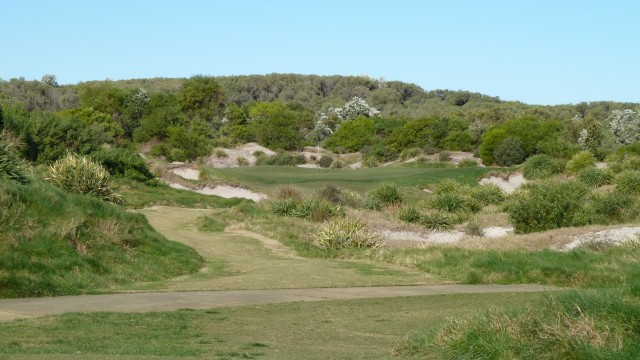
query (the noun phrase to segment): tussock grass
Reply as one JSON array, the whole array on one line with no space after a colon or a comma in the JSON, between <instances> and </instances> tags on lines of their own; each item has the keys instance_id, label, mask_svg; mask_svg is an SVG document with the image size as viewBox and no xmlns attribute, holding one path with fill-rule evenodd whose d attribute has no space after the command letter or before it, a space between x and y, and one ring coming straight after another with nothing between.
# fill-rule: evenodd
<instances>
[{"instance_id":1,"label":"tussock grass","mask_svg":"<svg viewBox=\"0 0 640 360\"><path fill-rule=\"evenodd\" d=\"M18 297L64 295L110 291L110 287L141 281L159 280L195 271L199 268L201 259L194 250L177 243L170 242L152 229L142 215L126 212L121 208L86 195L68 194L49 184L36 178L29 186L22 186L12 182L0 181L0 239L0 297Z\"/></svg>"},{"instance_id":2,"label":"tussock grass","mask_svg":"<svg viewBox=\"0 0 640 360\"><path fill-rule=\"evenodd\" d=\"M465 359L510 359L514 358L557 359L636 359L640 346L640 306L637 301L619 292L585 291L556 294L549 294L523 311L490 310L470 318L450 320L438 330L421 332L411 336L395 348L395 355L407 356Z\"/></svg>"}]
</instances>

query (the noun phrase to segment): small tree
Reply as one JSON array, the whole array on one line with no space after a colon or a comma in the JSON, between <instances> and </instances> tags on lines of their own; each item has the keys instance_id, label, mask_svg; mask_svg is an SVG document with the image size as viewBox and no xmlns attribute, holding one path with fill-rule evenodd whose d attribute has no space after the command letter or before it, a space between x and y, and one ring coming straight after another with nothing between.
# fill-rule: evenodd
<instances>
[{"instance_id":1,"label":"small tree","mask_svg":"<svg viewBox=\"0 0 640 360\"><path fill-rule=\"evenodd\" d=\"M608 120L610 128L618 143L624 145L635 142L640 141L640 113L629 109L624 110L613 110Z\"/></svg>"},{"instance_id":2,"label":"small tree","mask_svg":"<svg viewBox=\"0 0 640 360\"><path fill-rule=\"evenodd\" d=\"M526 159L526 154L521 141L517 138L511 137L506 137L502 142L496 149L493 154L494 159L496 163L500 166L511 166L522 163Z\"/></svg>"}]
</instances>

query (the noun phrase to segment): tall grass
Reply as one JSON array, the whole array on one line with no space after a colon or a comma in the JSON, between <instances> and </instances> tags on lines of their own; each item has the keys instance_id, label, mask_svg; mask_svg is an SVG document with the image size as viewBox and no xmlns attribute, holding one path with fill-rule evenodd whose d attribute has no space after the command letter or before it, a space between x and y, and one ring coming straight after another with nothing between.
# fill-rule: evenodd
<instances>
[{"instance_id":1,"label":"tall grass","mask_svg":"<svg viewBox=\"0 0 640 360\"><path fill-rule=\"evenodd\" d=\"M0 267L0 297L18 297L64 295L110 291L111 287L142 281L159 280L198 270L201 259L194 250L180 244L168 241L152 229L142 215L129 212L93 197L66 193L39 179L34 179L30 185L26 186L0 181Z\"/></svg>"}]
</instances>

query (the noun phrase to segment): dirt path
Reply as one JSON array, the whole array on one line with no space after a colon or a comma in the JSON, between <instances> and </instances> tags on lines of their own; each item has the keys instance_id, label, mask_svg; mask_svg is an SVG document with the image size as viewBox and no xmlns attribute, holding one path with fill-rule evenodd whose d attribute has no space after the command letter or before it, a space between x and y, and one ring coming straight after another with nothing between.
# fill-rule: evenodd
<instances>
[{"instance_id":1,"label":"dirt path","mask_svg":"<svg viewBox=\"0 0 640 360\"><path fill-rule=\"evenodd\" d=\"M150 284L142 284L120 290L125 291L185 291L310 288L443 284L447 282L439 278L419 271L396 265L363 260L321 259L304 258L297 255L294 250L273 239L249 231L235 229L228 232L199 232L196 223L198 217L206 215L213 216L212 210L169 207L155 207L142 210L152 226L169 239L183 243L195 249L205 260L207 267L198 273L176 278L168 281Z\"/></svg>"},{"instance_id":2,"label":"dirt path","mask_svg":"<svg viewBox=\"0 0 640 360\"><path fill-rule=\"evenodd\" d=\"M399 286L377 287L290 289L260 290L205 291L195 292L162 292L72 296L18 299L0 299L0 321L11 321L17 319L59 314L69 312L95 312L99 311L120 312L138 312L169 311L186 308L195 309L202 309L231 306L258 305L300 301L317 301L415 296L449 294L496 293L535 292L557 290L557 288L537 285L428 285L424 286Z\"/></svg>"}]
</instances>

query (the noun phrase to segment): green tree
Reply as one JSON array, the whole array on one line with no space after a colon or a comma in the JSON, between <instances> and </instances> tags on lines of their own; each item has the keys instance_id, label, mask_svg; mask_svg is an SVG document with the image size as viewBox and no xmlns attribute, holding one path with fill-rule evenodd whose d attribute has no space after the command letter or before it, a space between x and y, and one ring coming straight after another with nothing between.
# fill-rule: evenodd
<instances>
[{"instance_id":1,"label":"green tree","mask_svg":"<svg viewBox=\"0 0 640 360\"><path fill-rule=\"evenodd\" d=\"M225 102L226 98L223 90L218 83L213 77L207 77L199 75L190 78L184 81L182 89L179 96L179 103L183 111L189 116L193 118L198 117L210 123L214 123L216 119L221 118L224 112Z\"/></svg>"},{"instance_id":2,"label":"green tree","mask_svg":"<svg viewBox=\"0 0 640 360\"><path fill-rule=\"evenodd\" d=\"M370 118L361 117L355 119L343 122L342 124L325 144L326 147L335 151L339 150L341 148L349 152L353 152L358 151L365 146L373 144L375 133L375 124L374 120Z\"/></svg>"},{"instance_id":3,"label":"green tree","mask_svg":"<svg viewBox=\"0 0 640 360\"><path fill-rule=\"evenodd\" d=\"M269 148L274 149L292 150L301 148L302 143L299 125L299 118L301 114L287 108L284 104L278 102L266 103L255 103L249 110L249 126L257 141L262 145Z\"/></svg>"}]
</instances>

